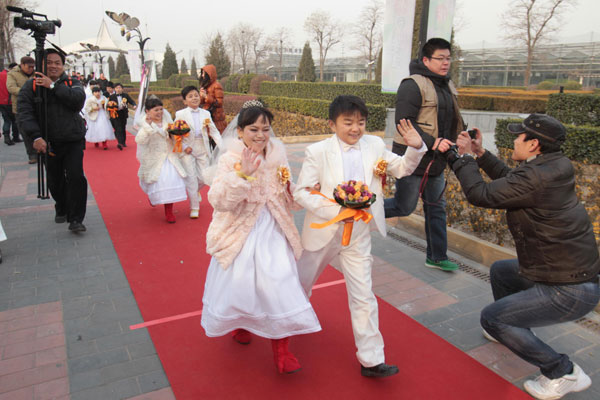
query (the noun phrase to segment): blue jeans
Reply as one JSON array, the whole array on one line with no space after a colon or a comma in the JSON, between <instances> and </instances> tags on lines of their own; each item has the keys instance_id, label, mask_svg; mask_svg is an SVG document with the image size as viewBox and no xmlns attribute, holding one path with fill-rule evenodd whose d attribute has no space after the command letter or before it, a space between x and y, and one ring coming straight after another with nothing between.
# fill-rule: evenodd
<instances>
[{"instance_id":1,"label":"blue jeans","mask_svg":"<svg viewBox=\"0 0 600 400\"><path fill-rule=\"evenodd\" d=\"M551 379L557 379L572 371L572 363L567 355L558 353L532 333L529 328L547 326L578 319L594 309L600 299L600 289L597 283L592 282L576 284L554 285L546 285L534 282L519 275L518 259L495 261L490 270L491 284L495 302L484 308L481 314L481 325L488 333L524 360L540 368L542 374Z\"/></svg>"},{"instance_id":2,"label":"blue jeans","mask_svg":"<svg viewBox=\"0 0 600 400\"><path fill-rule=\"evenodd\" d=\"M423 206L425 217L425 228L427 244L427 248L426 252L427 258L436 262L448 259L447 252L446 207L446 203L444 195L440 196L445 186L445 178L442 173L438 176L430 176L423 192L422 197L424 199ZM396 180L396 190L394 198L389 198L384 200L385 218L408 216L416 209L419 196L419 187L423 176L411 175L406 177Z\"/></svg>"}]
</instances>

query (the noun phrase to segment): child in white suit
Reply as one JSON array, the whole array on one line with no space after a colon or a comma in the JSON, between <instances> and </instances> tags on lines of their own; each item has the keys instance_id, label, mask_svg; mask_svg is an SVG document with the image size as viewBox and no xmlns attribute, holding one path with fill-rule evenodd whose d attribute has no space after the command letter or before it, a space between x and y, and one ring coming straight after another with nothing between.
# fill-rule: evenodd
<instances>
[{"instance_id":1,"label":"child in white suit","mask_svg":"<svg viewBox=\"0 0 600 400\"><path fill-rule=\"evenodd\" d=\"M222 147L221 135L213 122L209 111L205 110L200 107L200 97L198 89L194 86L186 86L181 92L186 108L176 112L175 120L185 120L191 129L190 133L183 141L183 151L181 155L182 162L188 175L186 182L187 190L190 203L190 218L194 219L199 217L199 204L201 200L198 190L203 183L202 173L208 167L214 147Z\"/></svg>"},{"instance_id":2,"label":"child in white suit","mask_svg":"<svg viewBox=\"0 0 600 400\"><path fill-rule=\"evenodd\" d=\"M385 237L386 229L383 202L382 181L379 176L374 176L374 170L381 160L387 161L387 173L399 178L412 174L427 149L417 132L405 123L406 129L399 128L409 147L404 156L399 156L387 150L385 144L380 137L365 135L368 110L363 100L355 96L338 96L329 107L329 124L335 135L320 142L308 146L293 198L307 210L302 235L303 253L298 263L299 276L304 289L309 295L313 285L323 270L335 257L339 257L341 269L345 279L358 360L361 365L361 375L371 377L382 377L397 374L397 366L385 364L383 339L378 326L378 308L376 298L372 291L371 269L372 265L370 230L377 230ZM344 208L316 194L311 194L307 189L319 184L321 193L331 199L335 186L349 179L364 182L376 196L376 200L367 211L374 216L369 225L361 220L354 223L352 236L348 246L341 246L344 221L319 229L310 228L311 223L324 223L336 217Z\"/></svg>"}]
</instances>

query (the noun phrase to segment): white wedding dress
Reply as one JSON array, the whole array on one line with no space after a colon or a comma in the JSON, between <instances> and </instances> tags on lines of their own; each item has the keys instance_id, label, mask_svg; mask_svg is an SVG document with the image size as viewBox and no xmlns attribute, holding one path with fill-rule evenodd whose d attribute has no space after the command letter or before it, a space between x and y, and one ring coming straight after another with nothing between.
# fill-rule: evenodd
<instances>
[{"instance_id":1,"label":"white wedding dress","mask_svg":"<svg viewBox=\"0 0 600 400\"><path fill-rule=\"evenodd\" d=\"M264 338L279 339L300 334L312 333L322 330L318 319L309 301L300 284L294 254L282 230L265 205L261 210L256 223L248 236L242 249L231 265L227 269L223 269L215 258L212 258L207 275L203 300L204 305L201 320L207 336L211 337L222 336L238 328L244 329Z\"/></svg>"}]
</instances>

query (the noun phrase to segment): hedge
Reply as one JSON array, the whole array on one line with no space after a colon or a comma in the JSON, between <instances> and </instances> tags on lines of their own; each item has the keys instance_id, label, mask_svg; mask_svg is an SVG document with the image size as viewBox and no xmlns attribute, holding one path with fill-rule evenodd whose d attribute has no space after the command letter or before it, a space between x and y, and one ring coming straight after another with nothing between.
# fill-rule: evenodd
<instances>
[{"instance_id":1,"label":"hedge","mask_svg":"<svg viewBox=\"0 0 600 400\"><path fill-rule=\"evenodd\" d=\"M282 111L306 115L328 120L330 100L322 100L284 97L260 95L258 99L267 107ZM367 104L369 115L367 123L367 131L380 131L385 130L386 114L386 107L382 105Z\"/></svg>"},{"instance_id":2,"label":"hedge","mask_svg":"<svg viewBox=\"0 0 600 400\"><path fill-rule=\"evenodd\" d=\"M575 94L557 93L549 96L547 110L547 114L552 116L564 123L576 125L583 125L600 126L600 96L589 94Z\"/></svg>"},{"instance_id":3,"label":"hedge","mask_svg":"<svg viewBox=\"0 0 600 400\"><path fill-rule=\"evenodd\" d=\"M304 82L269 82L265 81L260 84L260 94L267 96L278 96L292 98L317 99L330 101L339 95L355 95L361 98L368 104L377 104L382 105L388 108L395 108L396 98L396 94L381 93L381 86L377 84L343 83L329 82L320 83Z\"/></svg>"},{"instance_id":4,"label":"hedge","mask_svg":"<svg viewBox=\"0 0 600 400\"><path fill-rule=\"evenodd\" d=\"M262 75L257 75L251 80L249 92L247 93L256 94L256 95L260 94L260 86L262 82L267 81L274 81L274 78L270 76L265 74L260 74Z\"/></svg>"},{"instance_id":5,"label":"hedge","mask_svg":"<svg viewBox=\"0 0 600 400\"><path fill-rule=\"evenodd\" d=\"M245 94L249 93L251 81L257 75L255 74L242 74L238 82L238 91Z\"/></svg>"},{"instance_id":6,"label":"hedge","mask_svg":"<svg viewBox=\"0 0 600 400\"><path fill-rule=\"evenodd\" d=\"M547 101L540 99L531 99L520 97L504 96L459 94L458 99L459 105L461 109L472 110L497 111L523 113L544 113L547 106Z\"/></svg>"},{"instance_id":7,"label":"hedge","mask_svg":"<svg viewBox=\"0 0 600 400\"><path fill-rule=\"evenodd\" d=\"M570 160L591 164L600 164L600 127L567 125L565 124L567 131L567 139L561 149ZM504 148L513 149L513 142L516 136L507 132L507 124L515 122L519 123L523 121L519 119L498 119L496 123L495 138L497 148Z\"/></svg>"}]
</instances>

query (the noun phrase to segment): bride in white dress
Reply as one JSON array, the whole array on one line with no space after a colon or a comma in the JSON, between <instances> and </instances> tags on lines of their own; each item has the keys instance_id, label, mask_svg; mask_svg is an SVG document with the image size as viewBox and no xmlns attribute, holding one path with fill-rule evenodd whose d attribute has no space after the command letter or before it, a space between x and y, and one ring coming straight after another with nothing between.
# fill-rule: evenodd
<instances>
[{"instance_id":1,"label":"bride in white dress","mask_svg":"<svg viewBox=\"0 0 600 400\"><path fill-rule=\"evenodd\" d=\"M99 147L99 143L102 143L104 151L108 149L107 142L109 140L115 140L114 131L107 114L106 108L107 99L103 96L100 88L95 86L92 90L92 95L86 101L84 108L87 124L86 141L95 144L95 147Z\"/></svg>"},{"instance_id":2,"label":"bride in white dress","mask_svg":"<svg viewBox=\"0 0 600 400\"><path fill-rule=\"evenodd\" d=\"M239 137L225 138L226 153L220 157L208 196L209 201L215 210L207 234L207 251L212 257L205 284L201 323L208 337L222 336L232 331L234 340L246 345L251 342L252 334L271 339L277 368L280 373L291 373L300 369L300 364L288 348L289 336L311 333L321 330L317 317L299 282L296 261L302 251L299 234L290 211L294 204L290 189L289 169L284 146L279 140L270 137L272 114L255 101L244 107L238 116L236 130Z\"/></svg>"}]
</instances>

